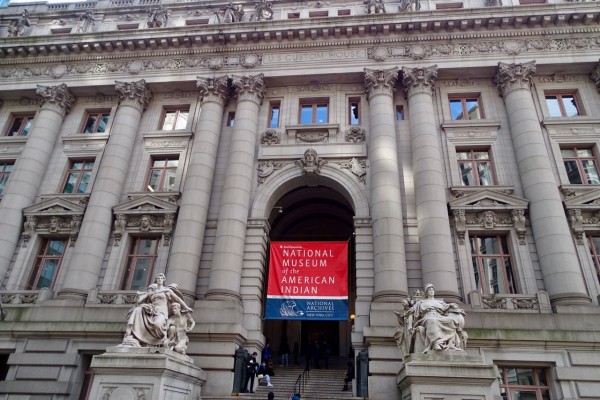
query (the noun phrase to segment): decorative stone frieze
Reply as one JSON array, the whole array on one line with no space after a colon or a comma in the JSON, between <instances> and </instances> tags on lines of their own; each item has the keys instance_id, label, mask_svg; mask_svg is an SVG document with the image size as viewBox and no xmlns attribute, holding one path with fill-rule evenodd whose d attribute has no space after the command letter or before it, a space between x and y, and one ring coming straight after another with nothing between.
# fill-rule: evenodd
<instances>
[{"instance_id":1,"label":"decorative stone frieze","mask_svg":"<svg viewBox=\"0 0 600 400\"><path fill-rule=\"evenodd\" d=\"M265 90L265 86L262 74L252 76L232 76L232 86L236 95L238 98L238 103L242 100L246 100L255 102L260 105L264 97Z\"/></svg>"},{"instance_id":2,"label":"decorative stone frieze","mask_svg":"<svg viewBox=\"0 0 600 400\"><path fill-rule=\"evenodd\" d=\"M329 142L330 138L336 136L339 130L339 124L302 124L298 125L286 125L286 132L288 136L294 137L295 143L324 143Z\"/></svg>"},{"instance_id":3,"label":"decorative stone frieze","mask_svg":"<svg viewBox=\"0 0 600 400\"><path fill-rule=\"evenodd\" d=\"M243 55L240 55L239 60L240 65L245 68L253 68L261 64L262 60L262 55L256 54L247 54Z\"/></svg>"},{"instance_id":4,"label":"decorative stone frieze","mask_svg":"<svg viewBox=\"0 0 600 400\"><path fill-rule=\"evenodd\" d=\"M431 94L434 88L434 83L437 76L437 64L432 66L423 68L403 68L403 75L402 82L407 98L417 93L424 93Z\"/></svg>"},{"instance_id":5,"label":"decorative stone frieze","mask_svg":"<svg viewBox=\"0 0 600 400\"><path fill-rule=\"evenodd\" d=\"M396 89L396 85L398 77L398 68L394 67L395 68L375 70L366 68L364 69L365 79L365 93L367 94L367 98L369 99L376 95L384 94L392 97Z\"/></svg>"},{"instance_id":6,"label":"decorative stone frieze","mask_svg":"<svg viewBox=\"0 0 600 400\"><path fill-rule=\"evenodd\" d=\"M345 133L345 137L344 137L346 142L355 143L364 142L366 137L366 131L363 129L359 127L351 127L347 129Z\"/></svg>"},{"instance_id":7,"label":"decorative stone frieze","mask_svg":"<svg viewBox=\"0 0 600 400\"><path fill-rule=\"evenodd\" d=\"M280 132L274 129L267 129L261 136L261 144L266 145L270 145L279 144L281 140L280 137Z\"/></svg>"},{"instance_id":8,"label":"decorative stone frieze","mask_svg":"<svg viewBox=\"0 0 600 400\"><path fill-rule=\"evenodd\" d=\"M501 96L505 96L509 93L518 89L523 89L530 90L532 82L532 76L536 71L536 66L535 61L529 61L531 62L520 64L508 64L499 62L498 66L498 70L493 81L496 83Z\"/></svg>"},{"instance_id":9,"label":"decorative stone frieze","mask_svg":"<svg viewBox=\"0 0 600 400\"><path fill-rule=\"evenodd\" d=\"M37 87L36 94L39 100L39 104L43 107L50 108L64 115L68 114L76 99L74 95L68 90L67 85L63 83L63 84L56 86L44 86L38 85Z\"/></svg>"},{"instance_id":10,"label":"decorative stone frieze","mask_svg":"<svg viewBox=\"0 0 600 400\"><path fill-rule=\"evenodd\" d=\"M69 244L71 247L75 245L81 223L86 207L88 195L66 196L52 197L24 209L23 214L25 218L22 235L24 248L28 245L34 234L49 234L63 236L69 238Z\"/></svg>"},{"instance_id":11,"label":"decorative stone frieze","mask_svg":"<svg viewBox=\"0 0 600 400\"><path fill-rule=\"evenodd\" d=\"M86 300L86 304L118 305L131 305L136 304L136 300L137 294L130 291L101 291L95 288L90 290Z\"/></svg>"},{"instance_id":12,"label":"decorative stone frieze","mask_svg":"<svg viewBox=\"0 0 600 400\"><path fill-rule=\"evenodd\" d=\"M368 166L366 160L359 160L354 157L349 160L336 163L340 166L340 168L349 170L352 174L356 176L359 182L361 182L366 185L366 174Z\"/></svg>"},{"instance_id":13,"label":"decorative stone frieze","mask_svg":"<svg viewBox=\"0 0 600 400\"><path fill-rule=\"evenodd\" d=\"M131 105L140 109L141 110L145 110L152 97L152 93L148 88L144 79L133 82L125 82L115 81L115 89L121 103Z\"/></svg>"},{"instance_id":14,"label":"decorative stone frieze","mask_svg":"<svg viewBox=\"0 0 600 400\"><path fill-rule=\"evenodd\" d=\"M554 83L575 82L581 80L580 76L576 75L571 75L564 72L558 72L552 75L535 77L534 76L534 80L541 83Z\"/></svg>"},{"instance_id":15,"label":"decorative stone frieze","mask_svg":"<svg viewBox=\"0 0 600 400\"><path fill-rule=\"evenodd\" d=\"M114 246L119 246L124 234L140 233L156 233L162 235L164 246L169 246L176 218L178 207L176 203L166 201L152 195L139 196L112 208L115 215L114 231Z\"/></svg>"},{"instance_id":16,"label":"decorative stone frieze","mask_svg":"<svg viewBox=\"0 0 600 400\"><path fill-rule=\"evenodd\" d=\"M220 76L222 77L210 78L204 78L198 77L196 84L203 104L207 102L215 102L223 106L226 104L229 98L230 89L228 84L228 80L227 76Z\"/></svg>"},{"instance_id":17,"label":"decorative stone frieze","mask_svg":"<svg viewBox=\"0 0 600 400\"><path fill-rule=\"evenodd\" d=\"M282 162L277 162L270 160L267 161L263 161L259 163L257 167L258 173L258 185L263 184L270 175L275 171L282 168L286 164Z\"/></svg>"},{"instance_id":18,"label":"decorative stone frieze","mask_svg":"<svg viewBox=\"0 0 600 400\"><path fill-rule=\"evenodd\" d=\"M526 245L525 237L527 230L526 226L527 220L525 214L528 204L527 200L490 189L481 189L467 194L461 193L448 203L454 220L454 225L460 246L465 244L465 238L467 230L484 230L513 229L520 245Z\"/></svg>"}]
</instances>

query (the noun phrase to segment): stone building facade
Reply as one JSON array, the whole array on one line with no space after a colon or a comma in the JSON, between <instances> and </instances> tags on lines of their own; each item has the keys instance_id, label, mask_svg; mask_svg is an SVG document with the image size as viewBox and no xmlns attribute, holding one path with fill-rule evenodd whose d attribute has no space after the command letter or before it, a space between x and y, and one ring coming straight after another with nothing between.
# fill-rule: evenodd
<instances>
[{"instance_id":1,"label":"stone building facade","mask_svg":"<svg viewBox=\"0 0 600 400\"><path fill-rule=\"evenodd\" d=\"M468 352L497 367L498 379L492 387L498 397L537 392L538 399L600 399L600 175L600 36L598 3L591 1L531 0L317 1L235 2L136 0L102 0L82 2L13 4L0 11L0 294L4 319L0 323L1 399L84 399L92 356L121 341L126 313L139 290L161 271L180 287L197 320L187 352L207 374L204 396L226 396L232 393L234 353L239 346L260 352L269 337L276 353L282 337L301 344L325 332L336 355L359 354L368 359L368 397L375 399L402 399L396 379L404 358L394 340L401 301L432 282L441 298L458 303L467 311ZM322 323L263 320L270 240L349 240L350 320ZM462 393L447 393L446 399L467 398Z\"/></svg>"}]
</instances>

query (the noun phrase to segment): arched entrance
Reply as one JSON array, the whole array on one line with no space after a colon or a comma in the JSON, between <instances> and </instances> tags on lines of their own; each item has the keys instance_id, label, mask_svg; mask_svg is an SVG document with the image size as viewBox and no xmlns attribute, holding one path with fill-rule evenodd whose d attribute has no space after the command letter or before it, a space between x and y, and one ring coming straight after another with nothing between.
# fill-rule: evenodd
<instances>
[{"instance_id":1,"label":"arched entrance","mask_svg":"<svg viewBox=\"0 0 600 400\"><path fill-rule=\"evenodd\" d=\"M277 200L269 215L270 233L270 241L348 241L349 253L348 257L349 313L354 313L354 304L353 300L356 296L354 236L354 209L347 199L336 190L325 186L310 187L302 186L291 190ZM282 341L287 339L292 349L296 341L300 344L302 353L308 348L308 340L326 342L331 350L331 355L347 356L351 346L350 337L351 321L306 321L266 320L264 326L264 335L269 338L274 355L278 355Z\"/></svg>"}]
</instances>

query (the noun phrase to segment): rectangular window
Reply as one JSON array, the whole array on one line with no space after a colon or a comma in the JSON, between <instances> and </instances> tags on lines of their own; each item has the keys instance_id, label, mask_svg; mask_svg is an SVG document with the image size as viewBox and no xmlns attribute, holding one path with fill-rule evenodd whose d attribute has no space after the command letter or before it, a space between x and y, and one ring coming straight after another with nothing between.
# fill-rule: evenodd
<instances>
[{"instance_id":1,"label":"rectangular window","mask_svg":"<svg viewBox=\"0 0 600 400\"><path fill-rule=\"evenodd\" d=\"M175 190L175 183L178 164L178 158L168 157L152 158L152 164L149 171L147 182L147 190L151 192L167 192Z\"/></svg>"},{"instance_id":2,"label":"rectangular window","mask_svg":"<svg viewBox=\"0 0 600 400\"><path fill-rule=\"evenodd\" d=\"M600 235L588 235L589 244L590 248L591 255L594 263L599 282L600 280Z\"/></svg>"},{"instance_id":3,"label":"rectangular window","mask_svg":"<svg viewBox=\"0 0 600 400\"><path fill-rule=\"evenodd\" d=\"M86 120L83 129L83 133L89 134L90 133L102 133L106 132L106 128L108 124L110 113L110 111L102 111L98 112L88 112L86 116Z\"/></svg>"},{"instance_id":4,"label":"rectangular window","mask_svg":"<svg viewBox=\"0 0 600 400\"><path fill-rule=\"evenodd\" d=\"M404 120L404 113L403 106L401 105L397 105L396 108L396 120Z\"/></svg>"},{"instance_id":5,"label":"rectangular window","mask_svg":"<svg viewBox=\"0 0 600 400\"><path fill-rule=\"evenodd\" d=\"M299 19L300 17L300 13L298 12L291 12L293 13L288 13L288 19Z\"/></svg>"},{"instance_id":6,"label":"rectangular window","mask_svg":"<svg viewBox=\"0 0 600 400\"><path fill-rule=\"evenodd\" d=\"M550 117L573 117L583 115L580 108L576 94L572 93L555 93L545 95L546 102L549 112Z\"/></svg>"},{"instance_id":7,"label":"rectangular window","mask_svg":"<svg viewBox=\"0 0 600 400\"><path fill-rule=\"evenodd\" d=\"M589 149L573 147L574 148L566 148L561 149L562 158L569 180L570 184L600 184L600 178L598 174L597 162L592 149Z\"/></svg>"},{"instance_id":8,"label":"rectangular window","mask_svg":"<svg viewBox=\"0 0 600 400\"><path fill-rule=\"evenodd\" d=\"M12 161L0 161L0 195L2 195L8 181L10 174L12 171L14 167L14 162Z\"/></svg>"},{"instance_id":9,"label":"rectangular window","mask_svg":"<svg viewBox=\"0 0 600 400\"><path fill-rule=\"evenodd\" d=\"M309 18L318 17L327 17L328 15L328 11L313 11L309 12Z\"/></svg>"},{"instance_id":10,"label":"rectangular window","mask_svg":"<svg viewBox=\"0 0 600 400\"><path fill-rule=\"evenodd\" d=\"M48 238L43 240L35 262L35 266L29 282L29 289L38 290L46 287L51 288L53 285L58 271L62 262L65 250L67 246L67 239L56 239Z\"/></svg>"},{"instance_id":11,"label":"rectangular window","mask_svg":"<svg viewBox=\"0 0 600 400\"><path fill-rule=\"evenodd\" d=\"M28 115L17 115L13 116L8 131L6 132L6 136L27 136L31 128L32 123L34 118L34 114L30 114Z\"/></svg>"},{"instance_id":12,"label":"rectangular window","mask_svg":"<svg viewBox=\"0 0 600 400\"><path fill-rule=\"evenodd\" d=\"M181 108L169 108L165 109L162 120L161 127L162 130L181 130L186 129L188 119L189 111L189 107L183 107Z\"/></svg>"},{"instance_id":13,"label":"rectangular window","mask_svg":"<svg viewBox=\"0 0 600 400\"><path fill-rule=\"evenodd\" d=\"M348 113L349 111L349 124L352 125L360 125L361 121L360 98L350 98L348 104L349 108Z\"/></svg>"},{"instance_id":14,"label":"rectangular window","mask_svg":"<svg viewBox=\"0 0 600 400\"><path fill-rule=\"evenodd\" d=\"M63 188L62 193L85 193L93 170L95 159L91 159L89 160L71 160L69 168L67 172Z\"/></svg>"},{"instance_id":15,"label":"rectangular window","mask_svg":"<svg viewBox=\"0 0 600 400\"><path fill-rule=\"evenodd\" d=\"M351 10L349 9L340 9L337 14L339 15L337 16L350 16L351 14Z\"/></svg>"},{"instance_id":16,"label":"rectangular window","mask_svg":"<svg viewBox=\"0 0 600 400\"><path fill-rule=\"evenodd\" d=\"M299 116L300 124L321 124L328 123L328 113L329 99L304 99L300 101L300 114Z\"/></svg>"},{"instance_id":17,"label":"rectangular window","mask_svg":"<svg viewBox=\"0 0 600 400\"><path fill-rule=\"evenodd\" d=\"M275 101L271 101L270 103L269 116L269 120L268 127L271 128L275 128L279 127L280 115L280 110L281 104L279 100Z\"/></svg>"},{"instance_id":18,"label":"rectangular window","mask_svg":"<svg viewBox=\"0 0 600 400\"><path fill-rule=\"evenodd\" d=\"M458 9L463 8L463 3L461 2L451 2L453 3L448 3L436 4L436 10L451 9Z\"/></svg>"},{"instance_id":19,"label":"rectangular window","mask_svg":"<svg viewBox=\"0 0 600 400\"><path fill-rule=\"evenodd\" d=\"M479 96L461 96L451 95L449 99L451 115L451 120L465 120L484 119Z\"/></svg>"},{"instance_id":20,"label":"rectangular window","mask_svg":"<svg viewBox=\"0 0 600 400\"><path fill-rule=\"evenodd\" d=\"M494 179L491 156L489 150L477 150L469 149L467 150L457 150L456 153L459 171L461 176L461 181L463 186L490 186L494 185Z\"/></svg>"},{"instance_id":21,"label":"rectangular window","mask_svg":"<svg viewBox=\"0 0 600 400\"><path fill-rule=\"evenodd\" d=\"M498 293L512 294L517 293L517 287L514 275L513 270L510 252L506 236L494 235L475 235L469 238L470 242L472 262L476 282L477 290L487 294L500 294Z\"/></svg>"},{"instance_id":22,"label":"rectangular window","mask_svg":"<svg viewBox=\"0 0 600 400\"><path fill-rule=\"evenodd\" d=\"M526 400L551 400L549 383L545 369L541 368L517 367L499 367L500 377L500 388L502 399L513 400L519 399Z\"/></svg>"},{"instance_id":23,"label":"rectangular window","mask_svg":"<svg viewBox=\"0 0 600 400\"><path fill-rule=\"evenodd\" d=\"M158 248L159 238L133 238L127 260L127 264L121 285L121 290L139 290L147 287L149 283L157 256Z\"/></svg>"},{"instance_id":24,"label":"rectangular window","mask_svg":"<svg viewBox=\"0 0 600 400\"><path fill-rule=\"evenodd\" d=\"M226 125L226 126L231 127L233 127L235 122L235 112L231 111L232 112L228 112L227 120Z\"/></svg>"}]
</instances>

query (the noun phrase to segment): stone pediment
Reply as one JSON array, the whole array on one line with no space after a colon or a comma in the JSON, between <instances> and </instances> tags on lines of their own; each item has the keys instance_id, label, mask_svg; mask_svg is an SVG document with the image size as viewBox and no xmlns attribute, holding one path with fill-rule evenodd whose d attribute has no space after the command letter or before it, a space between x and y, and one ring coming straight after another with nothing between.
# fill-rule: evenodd
<instances>
[{"instance_id":1,"label":"stone pediment","mask_svg":"<svg viewBox=\"0 0 600 400\"><path fill-rule=\"evenodd\" d=\"M156 214L173 213L177 212L178 207L176 204L162 200L151 195L144 196L141 196L125 202L113 207L113 210L116 215L123 214L139 215L144 214Z\"/></svg>"},{"instance_id":2,"label":"stone pediment","mask_svg":"<svg viewBox=\"0 0 600 400\"><path fill-rule=\"evenodd\" d=\"M492 209L501 210L527 209L528 205L528 200L509 194L491 189L482 189L475 192L465 194L450 201L449 206L451 210L458 209L462 209L476 211L480 211Z\"/></svg>"},{"instance_id":3,"label":"stone pediment","mask_svg":"<svg viewBox=\"0 0 600 400\"><path fill-rule=\"evenodd\" d=\"M69 240L70 246L74 245L77 239L81 222L86 208L87 196L83 197L73 197L80 202L76 203L61 197L52 197L24 209L23 212L25 219L22 236L23 238L23 245L27 246L33 234L46 234L68 236Z\"/></svg>"},{"instance_id":4,"label":"stone pediment","mask_svg":"<svg viewBox=\"0 0 600 400\"><path fill-rule=\"evenodd\" d=\"M114 246L120 245L123 234L128 233L138 233L160 234L163 238L163 244L166 246L170 245L171 235L174 227L178 206L176 203L166 201L159 198L157 196L148 194L137 197L113 207L116 218L114 225Z\"/></svg>"},{"instance_id":5,"label":"stone pediment","mask_svg":"<svg viewBox=\"0 0 600 400\"><path fill-rule=\"evenodd\" d=\"M25 216L36 215L58 215L62 216L73 215L83 215L86 207L83 205L58 197L54 198L51 198L38 203L24 209L23 212Z\"/></svg>"},{"instance_id":6,"label":"stone pediment","mask_svg":"<svg viewBox=\"0 0 600 400\"><path fill-rule=\"evenodd\" d=\"M570 209L576 208L588 210L596 210L600 209L600 189L596 189L591 191L581 194L570 197L568 197L564 200L565 208Z\"/></svg>"}]
</instances>

